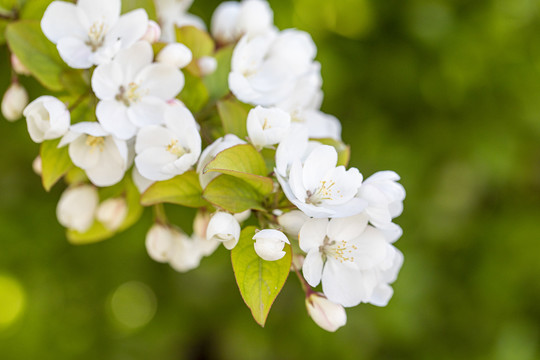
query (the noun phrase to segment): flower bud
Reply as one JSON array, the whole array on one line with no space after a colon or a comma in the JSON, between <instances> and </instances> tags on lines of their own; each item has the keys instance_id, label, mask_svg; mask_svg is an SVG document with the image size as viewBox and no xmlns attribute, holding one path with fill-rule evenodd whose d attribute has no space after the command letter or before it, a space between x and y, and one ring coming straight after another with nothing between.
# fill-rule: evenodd
<instances>
[{"instance_id":1,"label":"flower bud","mask_svg":"<svg viewBox=\"0 0 540 360\"><path fill-rule=\"evenodd\" d=\"M213 239L222 242L225 247L230 250L235 247L239 240L241 229L239 224L232 214L221 212L216 212L210 220L206 233L207 240Z\"/></svg>"},{"instance_id":2,"label":"flower bud","mask_svg":"<svg viewBox=\"0 0 540 360\"><path fill-rule=\"evenodd\" d=\"M197 63L199 67L202 76L206 76L211 74L215 72L217 68L217 60L213 57L209 56L205 56L198 59Z\"/></svg>"},{"instance_id":3,"label":"flower bud","mask_svg":"<svg viewBox=\"0 0 540 360\"><path fill-rule=\"evenodd\" d=\"M172 244L169 262L172 268L179 272L186 272L199 266L202 255L195 241L186 235L176 231L175 230L172 239Z\"/></svg>"},{"instance_id":4,"label":"flower bud","mask_svg":"<svg viewBox=\"0 0 540 360\"><path fill-rule=\"evenodd\" d=\"M308 313L315 323L323 329L334 333L337 329L346 324L347 318L345 310L341 305L334 303L327 299L323 294L317 293L311 293L305 300Z\"/></svg>"},{"instance_id":5,"label":"flower bud","mask_svg":"<svg viewBox=\"0 0 540 360\"><path fill-rule=\"evenodd\" d=\"M32 168L35 173L40 176L41 176L42 172L42 160L40 156L38 155L34 160L32 163Z\"/></svg>"},{"instance_id":6,"label":"flower bud","mask_svg":"<svg viewBox=\"0 0 540 360\"><path fill-rule=\"evenodd\" d=\"M176 68L183 68L190 64L193 58L191 50L183 44L179 43L170 43L163 48L158 54L156 60L161 63L167 64Z\"/></svg>"},{"instance_id":7,"label":"flower bud","mask_svg":"<svg viewBox=\"0 0 540 360\"><path fill-rule=\"evenodd\" d=\"M299 210L295 210L288 212L281 215L277 218L279 225L281 225L286 233L293 236L298 236L299 233L302 226L309 218L309 217Z\"/></svg>"},{"instance_id":8,"label":"flower bud","mask_svg":"<svg viewBox=\"0 0 540 360\"><path fill-rule=\"evenodd\" d=\"M29 133L32 140L37 143L41 143L45 140L55 139L64 135L68 130L70 123L70 114L65 104L56 98L51 96L42 96L31 102L25 109L23 113L26 118Z\"/></svg>"},{"instance_id":9,"label":"flower bud","mask_svg":"<svg viewBox=\"0 0 540 360\"><path fill-rule=\"evenodd\" d=\"M25 65L21 63L18 57L13 53L11 55L11 63L12 67L15 72L16 73L22 75L31 75L30 71L29 71Z\"/></svg>"},{"instance_id":10,"label":"flower bud","mask_svg":"<svg viewBox=\"0 0 540 360\"><path fill-rule=\"evenodd\" d=\"M238 222L241 223L248 219L251 215L251 210L249 209L242 212L233 214L233 215Z\"/></svg>"},{"instance_id":11,"label":"flower bud","mask_svg":"<svg viewBox=\"0 0 540 360\"><path fill-rule=\"evenodd\" d=\"M285 234L280 231L272 229L265 229L256 233L253 237L255 241L254 246L255 251L263 260L270 261L275 261L281 259L287 253L283 250L285 243L290 244L288 239Z\"/></svg>"},{"instance_id":12,"label":"flower bud","mask_svg":"<svg viewBox=\"0 0 540 360\"><path fill-rule=\"evenodd\" d=\"M148 24L147 30L146 32L141 39L142 40L146 41L152 44L156 42L160 39L161 35L161 29L159 25L154 21L149 19Z\"/></svg>"},{"instance_id":13,"label":"flower bud","mask_svg":"<svg viewBox=\"0 0 540 360\"><path fill-rule=\"evenodd\" d=\"M117 230L123 223L127 215L128 210L125 198L110 198L101 203L98 208L96 214L96 218L106 227L110 230L113 231Z\"/></svg>"},{"instance_id":14,"label":"flower bud","mask_svg":"<svg viewBox=\"0 0 540 360\"><path fill-rule=\"evenodd\" d=\"M156 223L151 227L146 236L145 244L148 253L151 258L156 261L163 263L169 261L173 244L173 239L176 231L171 228L167 226Z\"/></svg>"},{"instance_id":15,"label":"flower bud","mask_svg":"<svg viewBox=\"0 0 540 360\"><path fill-rule=\"evenodd\" d=\"M28 95L24 87L18 83L12 83L10 87L7 90L2 100L1 107L2 115L9 121L14 121L19 119L22 115L24 110L28 103Z\"/></svg>"},{"instance_id":16,"label":"flower bud","mask_svg":"<svg viewBox=\"0 0 540 360\"><path fill-rule=\"evenodd\" d=\"M83 185L66 189L61 196L56 209L57 217L60 224L67 228L76 230L80 232L85 232L91 227L94 221L94 215L98 205L99 200L97 191L95 187L90 185Z\"/></svg>"}]
</instances>

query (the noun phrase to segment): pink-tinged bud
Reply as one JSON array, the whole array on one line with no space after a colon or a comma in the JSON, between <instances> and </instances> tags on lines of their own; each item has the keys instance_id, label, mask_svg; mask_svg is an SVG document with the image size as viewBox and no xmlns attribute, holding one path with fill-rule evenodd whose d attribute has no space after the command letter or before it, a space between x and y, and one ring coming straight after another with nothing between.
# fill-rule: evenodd
<instances>
[{"instance_id":1,"label":"pink-tinged bud","mask_svg":"<svg viewBox=\"0 0 540 360\"><path fill-rule=\"evenodd\" d=\"M224 212L216 212L212 217L208 225L206 235L207 240L216 240L222 242L226 248L230 250L235 247L239 240L241 229L239 224L232 214Z\"/></svg>"},{"instance_id":2,"label":"pink-tinged bud","mask_svg":"<svg viewBox=\"0 0 540 360\"><path fill-rule=\"evenodd\" d=\"M3 116L9 121L15 121L22 117L23 111L28 104L28 95L24 87L18 83L12 83L4 95L1 105L1 111Z\"/></svg>"},{"instance_id":3,"label":"pink-tinged bud","mask_svg":"<svg viewBox=\"0 0 540 360\"><path fill-rule=\"evenodd\" d=\"M38 155L34 160L32 164L32 168L35 173L40 176L41 176L42 172L42 160L40 156Z\"/></svg>"},{"instance_id":4,"label":"pink-tinged bud","mask_svg":"<svg viewBox=\"0 0 540 360\"><path fill-rule=\"evenodd\" d=\"M146 32L141 39L142 40L146 41L152 44L156 42L160 39L161 35L161 29L159 25L154 21L149 19L148 24L147 30Z\"/></svg>"},{"instance_id":5,"label":"pink-tinged bud","mask_svg":"<svg viewBox=\"0 0 540 360\"><path fill-rule=\"evenodd\" d=\"M207 211L199 210L196 214L195 219L194 217L193 228L194 234L198 237L204 239L206 239L206 234L208 226L209 223L211 218L211 214Z\"/></svg>"},{"instance_id":6,"label":"pink-tinged bud","mask_svg":"<svg viewBox=\"0 0 540 360\"><path fill-rule=\"evenodd\" d=\"M197 60L197 63L199 67L202 76L206 76L211 74L215 72L217 68L217 61L214 57L208 56L204 56Z\"/></svg>"},{"instance_id":7,"label":"pink-tinged bud","mask_svg":"<svg viewBox=\"0 0 540 360\"><path fill-rule=\"evenodd\" d=\"M25 75L27 76L32 74L30 72L25 65L21 63L19 59L15 54L11 54L11 61L12 67L16 74Z\"/></svg>"},{"instance_id":8,"label":"pink-tinged bud","mask_svg":"<svg viewBox=\"0 0 540 360\"><path fill-rule=\"evenodd\" d=\"M176 68L183 68L190 64L193 58L191 50L183 44L179 43L170 43L163 48L158 54L156 58L157 62L167 64Z\"/></svg>"},{"instance_id":9,"label":"pink-tinged bud","mask_svg":"<svg viewBox=\"0 0 540 360\"><path fill-rule=\"evenodd\" d=\"M315 323L323 329L330 332L334 332L339 328L345 325L347 320L345 309L341 305L334 303L329 300L321 293L311 293L306 299L306 306L308 313Z\"/></svg>"},{"instance_id":10,"label":"pink-tinged bud","mask_svg":"<svg viewBox=\"0 0 540 360\"><path fill-rule=\"evenodd\" d=\"M111 198L102 202L99 206L96 213L96 218L106 227L110 230L113 231L117 230L123 223L127 215L128 209L126 201L124 198Z\"/></svg>"},{"instance_id":11,"label":"pink-tinged bud","mask_svg":"<svg viewBox=\"0 0 540 360\"><path fill-rule=\"evenodd\" d=\"M156 261L164 263L169 261L171 254L174 241L174 237L176 236L176 231L171 228L167 226L156 223L151 227L146 236L145 244L148 253L151 258Z\"/></svg>"},{"instance_id":12,"label":"pink-tinged bud","mask_svg":"<svg viewBox=\"0 0 540 360\"><path fill-rule=\"evenodd\" d=\"M61 196L56 210L59 223L65 227L76 230L80 232L85 232L91 227L94 221L94 215L98 205L99 200L97 191L95 187L91 185L83 185L66 189Z\"/></svg>"}]
</instances>

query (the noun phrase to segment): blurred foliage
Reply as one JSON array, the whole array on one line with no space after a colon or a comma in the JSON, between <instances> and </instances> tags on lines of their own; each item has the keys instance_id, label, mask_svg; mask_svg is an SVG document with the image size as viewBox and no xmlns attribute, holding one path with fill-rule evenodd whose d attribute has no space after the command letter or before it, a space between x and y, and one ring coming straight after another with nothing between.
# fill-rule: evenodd
<instances>
[{"instance_id":1,"label":"blurred foliage","mask_svg":"<svg viewBox=\"0 0 540 360\"><path fill-rule=\"evenodd\" d=\"M231 267L229 252L222 248L193 271L183 275L147 257L143 238L152 221L147 212L135 227L103 243L84 246L69 245L54 213L61 189L59 184L46 194L30 166L39 148L29 139L24 122L0 122L0 341L1 359L340 359L540 359L540 103L540 4L535 0L384 0L270 0L279 28L294 27L310 31L319 48L318 59L322 64L325 98L323 109L343 120L344 140L351 145L351 165L359 168L366 177L377 170L396 169L408 193L404 213L398 220L405 233L396 245L405 253L405 264L395 285L394 297L386 308L363 305L348 310L348 325L332 335L321 330L306 315L301 287L292 277L271 310L264 330L257 325L242 302ZM0 91L7 89L10 79L7 48L0 47ZM191 232L192 211L168 209L171 220ZM218 1L196 0L191 11L208 21ZM45 91L36 80L21 78L33 99Z\"/></svg>"}]
</instances>

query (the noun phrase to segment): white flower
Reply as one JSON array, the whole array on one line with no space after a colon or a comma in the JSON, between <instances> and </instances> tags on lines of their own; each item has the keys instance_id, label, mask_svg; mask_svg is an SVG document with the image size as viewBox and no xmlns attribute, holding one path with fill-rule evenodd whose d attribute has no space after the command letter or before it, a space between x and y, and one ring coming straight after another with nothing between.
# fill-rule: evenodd
<instances>
[{"instance_id":1,"label":"white flower","mask_svg":"<svg viewBox=\"0 0 540 360\"><path fill-rule=\"evenodd\" d=\"M158 63L152 63L153 51L149 43L140 40L129 48L119 52L115 59L109 63L98 66L92 75L92 88L96 95L101 101L97 104L96 115L104 129L120 139L127 140L134 136L140 127L151 125L158 125L163 123L167 101L173 98L180 92L184 85L184 76L179 70L169 65Z\"/></svg>"},{"instance_id":2,"label":"white flower","mask_svg":"<svg viewBox=\"0 0 540 360\"><path fill-rule=\"evenodd\" d=\"M330 332L334 332L339 328L345 325L347 320L345 309L339 304L337 304L327 299L323 294L317 293L312 293L305 299L306 306L308 313L315 323L323 329Z\"/></svg>"},{"instance_id":3,"label":"white flower","mask_svg":"<svg viewBox=\"0 0 540 360\"><path fill-rule=\"evenodd\" d=\"M155 261L163 263L168 262L171 255L171 251L173 244L173 239L176 235L177 232L171 228L167 226L155 223L150 229L147 233L145 243L147 251L150 257Z\"/></svg>"},{"instance_id":4,"label":"white flower","mask_svg":"<svg viewBox=\"0 0 540 360\"><path fill-rule=\"evenodd\" d=\"M246 220L251 216L251 209L249 209L242 212L233 214L233 215L238 222L241 223Z\"/></svg>"},{"instance_id":5,"label":"white flower","mask_svg":"<svg viewBox=\"0 0 540 360\"><path fill-rule=\"evenodd\" d=\"M137 155L135 159L135 163L138 170L145 178L158 181L162 180L166 180L183 173L193 166L197 161L201 152L201 139L192 114L187 108L181 105L169 105L165 114L165 123L166 127L158 126L148 126L141 129L138 134L136 140L135 148Z\"/></svg>"},{"instance_id":6,"label":"white flower","mask_svg":"<svg viewBox=\"0 0 540 360\"><path fill-rule=\"evenodd\" d=\"M229 1L221 3L214 12L211 22L211 28L212 36L221 44L233 43L239 39L244 35L251 36L262 34L269 30L273 27L273 13L267 1L261 0L245 0L241 2Z\"/></svg>"},{"instance_id":7,"label":"white flower","mask_svg":"<svg viewBox=\"0 0 540 360\"><path fill-rule=\"evenodd\" d=\"M41 156L38 155L34 160L32 163L32 168L35 173L40 176L42 175L42 161Z\"/></svg>"},{"instance_id":8,"label":"white flower","mask_svg":"<svg viewBox=\"0 0 540 360\"><path fill-rule=\"evenodd\" d=\"M57 206L56 212L59 223L65 227L81 232L85 232L90 228L94 221L94 215L98 205L99 200L97 191L95 187L90 185L83 185L75 187L69 188L64 191L61 196Z\"/></svg>"},{"instance_id":9,"label":"white flower","mask_svg":"<svg viewBox=\"0 0 540 360\"><path fill-rule=\"evenodd\" d=\"M299 246L307 254L302 268L304 277L311 286L316 286L322 281L323 292L330 301L340 304L346 307L355 306L362 302L369 302L379 282L378 273L390 269L396 252L392 245L388 244L384 236L379 230L367 225L367 216L361 214L349 218L327 219L310 219L302 227L299 234Z\"/></svg>"},{"instance_id":10,"label":"white flower","mask_svg":"<svg viewBox=\"0 0 540 360\"><path fill-rule=\"evenodd\" d=\"M235 135L231 134L228 134L216 140L206 148L205 148L200 157L199 161L197 165L196 170L199 175L199 180L201 185L203 189L216 177L220 174L216 172L211 172L203 173L204 168L215 158L217 154L224 150L236 145L245 144L245 141L242 140Z\"/></svg>"},{"instance_id":11,"label":"white flower","mask_svg":"<svg viewBox=\"0 0 540 360\"><path fill-rule=\"evenodd\" d=\"M179 272L186 272L199 266L202 255L199 246L193 239L182 233L175 231L172 240L172 245L169 258L169 263L173 269Z\"/></svg>"},{"instance_id":12,"label":"white flower","mask_svg":"<svg viewBox=\"0 0 540 360\"><path fill-rule=\"evenodd\" d=\"M400 215L403 209L403 201L406 195L403 186L397 182L400 179L399 175L392 171L380 171L367 178L359 189L358 197L366 201L367 205L365 211L373 225L382 229L392 227L392 219Z\"/></svg>"},{"instance_id":13,"label":"white flower","mask_svg":"<svg viewBox=\"0 0 540 360\"><path fill-rule=\"evenodd\" d=\"M132 171L132 178L134 182L134 183L138 190L140 194L144 193L155 181L146 178L140 174L140 173L135 166Z\"/></svg>"},{"instance_id":14,"label":"white flower","mask_svg":"<svg viewBox=\"0 0 540 360\"><path fill-rule=\"evenodd\" d=\"M189 26L194 26L203 30L206 28L204 22L198 17L188 13L187 11L193 2L193 0L155 0L156 9L158 17L162 30L162 40L166 42L172 42L176 41L176 32L175 34L176 27Z\"/></svg>"},{"instance_id":15,"label":"white flower","mask_svg":"<svg viewBox=\"0 0 540 360\"><path fill-rule=\"evenodd\" d=\"M222 242L225 247L230 250L235 247L239 240L241 229L238 221L231 214L224 212L216 212L212 217L208 225L206 233L206 239L209 240L213 239Z\"/></svg>"},{"instance_id":16,"label":"white flower","mask_svg":"<svg viewBox=\"0 0 540 360\"><path fill-rule=\"evenodd\" d=\"M117 198L110 198L102 202L97 209L96 216L97 220L101 222L105 227L112 231L117 230L122 224L126 218L128 211L126 200L122 196Z\"/></svg>"},{"instance_id":17,"label":"white flower","mask_svg":"<svg viewBox=\"0 0 540 360\"><path fill-rule=\"evenodd\" d=\"M56 45L61 57L70 67L83 69L108 62L122 49L129 47L144 35L148 26L148 16L145 10L138 9L120 16L121 6L121 0L78 0L77 4L61 1L53 1L46 10L41 21L41 27L46 37Z\"/></svg>"},{"instance_id":18,"label":"white flower","mask_svg":"<svg viewBox=\"0 0 540 360\"><path fill-rule=\"evenodd\" d=\"M28 94L26 90L23 86L14 81L6 91L3 97L1 105L1 110L2 114L6 120L10 121L14 121L19 119L23 115L23 111L28 104Z\"/></svg>"},{"instance_id":19,"label":"white flower","mask_svg":"<svg viewBox=\"0 0 540 360\"><path fill-rule=\"evenodd\" d=\"M282 214L278 216L277 220L280 226L282 226L285 232L293 236L297 236L303 224L310 218L301 211L295 210L289 212Z\"/></svg>"},{"instance_id":20,"label":"white flower","mask_svg":"<svg viewBox=\"0 0 540 360\"><path fill-rule=\"evenodd\" d=\"M289 29L281 32L269 31L261 35L251 37L243 36L234 49L231 64L231 71L229 75L229 86L234 95L243 102L257 105L270 106L276 105L290 97L294 92L298 83L305 76L313 71L313 60L316 54L316 48L309 34L293 29Z\"/></svg>"},{"instance_id":21,"label":"white flower","mask_svg":"<svg viewBox=\"0 0 540 360\"><path fill-rule=\"evenodd\" d=\"M266 146L278 144L285 136L289 130L291 121L290 115L278 108L265 108L261 106L257 106L249 112L247 119L247 130L250 140L255 147L262 148Z\"/></svg>"},{"instance_id":22,"label":"white flower","mask_svg":"<svg viewBox=\"0 0 540 360\"><path fill-rule=\"evenodd\" d=\"M158 23L152 20L149 20L148 23L147 31L146 32L141 39L142 40L149 42L151 44L158 42L161 36L161 29Z\"/></svg>"},{"instance_id":23,"label":"white flower","mask_svg":"<svg viewBox=\"0 0 540 360\"><path fill-rule=\"evenodd\" d=\"M295 114L293 121L303 124L307 129L310 138L314 139L331 138L340 141L341 139L341 132L342 128L339 120L335 116L321 112L320 110L308 109Z\"/></svg>"},{"instance_id":24,"label":"white flower","mask_svg":"<svg viewBox=\"0 0 540 360\"><path fill-rule=\"evenodd\" d=\"M393 283L396 279L403 262L403 254L398 250L394 248L395 251L391 255L392 259L391 266L385 270L376 270L375 273L377 285L375 287L371 296L367 302L377 306L386 306L393 294L393 289L389 284Z\"/></svg>"},{"instance_id":25,"label":"white flower","mask_svg":"<svg viewBox=\"0 0 540 360\"><path fill-rule=\"evenodd\" d=\"M169 43L159 52L156 58L157 62L167 64L173 67L178 68L183 68L187 66L192 60L193 56L191 51L188 47L183 44L179 43Z\"/></svg>"},{"instance_id":26,"label":"white flower","mask_svg":"<svg viewBox=\"0 0 540 360\"><path fill-rule=\"evenodd\" d=\"M41 143L45 140L55 139L64 135L68 130L70 123L70 114L65 104L56 98L51 96L41 96L33 101L25 108L23 113L26 118L29 134L32 140L37 143Z\"/></svg>"},{"instance_id":27,"label":"white flower","mask_svg":"<svg viewBox=\"0 0 540 360\"><path fill-rule=\"evenodd\" d=\"M283 232L277 230L271 229L265 229L256 233L253 237L255 241L254 246L255 252L264 260L269 261L273 261L281 259L287 253L283 250L285 243L290 244L289 240Z\"/></svg>"},{"instance_id":28,"label":"white flower","mask_svg":"<svg viewBox=\"0 0 540 360\"><path fill-rule=\"evenodd\" d=\"M123 178L124 174L128 167L128 149L125 141L117 139L106 132L98 122L82 122L71 126L70 130L61 140L59 147L69 144L69 154L74 164L84 170L92 183L97 186L109 186L117 183Z\"/></svg>"},{"instance_id":29,"label":"white flower","mask_svg":"<svg viewBox=\"0 0 540 360\"><path fill-rule=\"evenodd\" d=\"M200 237L198 236L194 233L191 238L200 252L201 256L208 256L212 254L219 246L222 243L214 238L210 239L206 239L206 237Z\"/></svg>"},{"instance_id":30,"label":"white flower","mask_svg":"<svg viewBox=\"0 0 540 360\"><path fill-rule=\"evenodd\" d=\"M197 63L200 70L202 76L206 76L210 75L216 71L217 69L218 64L216 58L215 58L211 56L203 56L197 60Z\"/></svg>"}]
</instances>

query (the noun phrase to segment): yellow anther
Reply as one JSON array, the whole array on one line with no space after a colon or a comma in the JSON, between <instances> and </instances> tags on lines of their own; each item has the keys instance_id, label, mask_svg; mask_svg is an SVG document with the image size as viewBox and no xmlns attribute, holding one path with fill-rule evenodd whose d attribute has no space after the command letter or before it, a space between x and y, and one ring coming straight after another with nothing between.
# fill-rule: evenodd
<instances>
[{"instance_id":1,"label":"yellow anther","mask_svg":"<svg viewBox=\"0 0 540 360\"><path fill-rule=\"evenodd\" d=\"M103 151L104 147L105 140L104 137L96 137L91 135L87 135L86 142L85 142L87 146L91 147L91 152L95 150L97 147L99 151Z\"/></svg>"}]
</instances>

